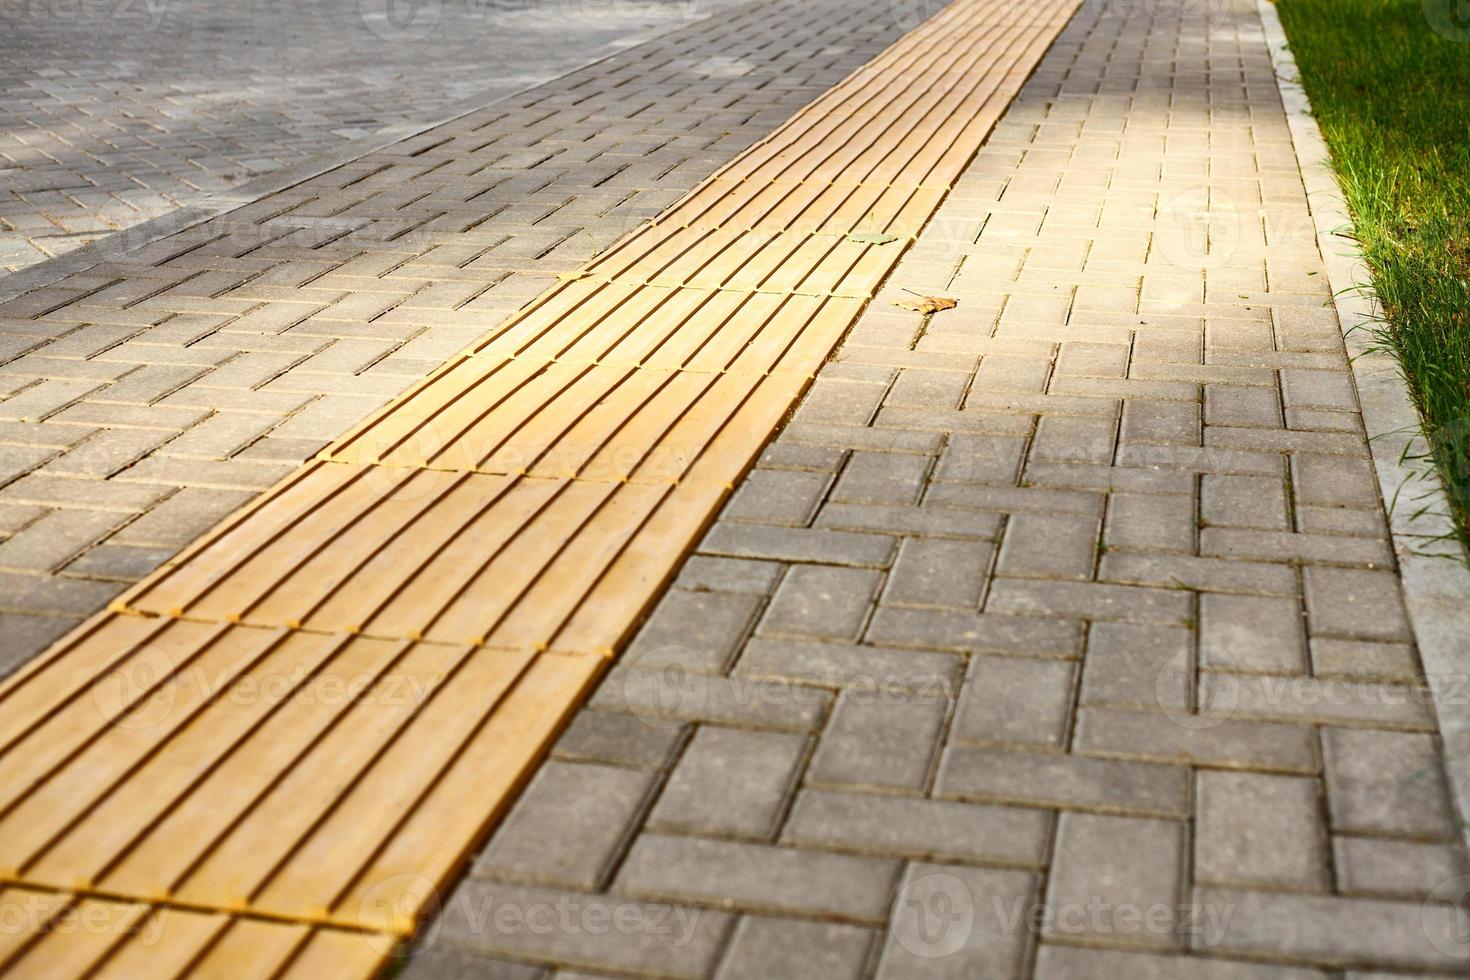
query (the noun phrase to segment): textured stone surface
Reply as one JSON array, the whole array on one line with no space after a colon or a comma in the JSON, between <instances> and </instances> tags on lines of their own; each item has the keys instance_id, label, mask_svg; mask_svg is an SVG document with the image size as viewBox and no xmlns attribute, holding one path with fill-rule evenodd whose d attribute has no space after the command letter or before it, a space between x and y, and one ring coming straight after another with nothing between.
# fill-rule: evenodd
<instances>
[{"instance_id":1,"label":"textured stone surface","mask_svg":"<svg viewBox=\"0 0 1470 980\"><path fill-rule=\"evenodd\" d=\"M1199 977L1205 980L1308 980L1354 973L1462 973L1452 927L1424 897L1467 866L1380 513L1346 361L1310 237L1306 199L1254 6L1243 0L1198 5L1083 8L729 503L446 902L436 940L408 975ZM504 251L332 251L311 221L356 201L339 179L282 193L303 220L281 233L327 257L236 269L260 242L230 240L199 265L163 251L0 309L16 342L0 376L0 558L9 667L330 439L596 247L661 207L897 36L904 9L775 1L629 51L487 117L511 182L483 226ZM927 318L893 306L910 288L952 297L958 306ZM573 910L548 931L516 926L516 913ZM536 187L537 149L555 144L554 179ZM455 278L464 261L494 264L493 283Z\"/></svg>"},{"instance_id":2,"label":"textured stone surface","mask_svg":"<svg viewBox=\"0 0 1470 980\"><path fill-rule=\"evenodd\" d=\"M25 3L5 12L0 77L6 96L0 116L0 276L217 193L385 127L433 122L466 100L493 100L620 50L624 46L729 6L721 3L603 2L573 6L549 2L430 3L399 10L390 4L337 0L301 6L264 0L221 6L196 0L78 5L69 8Z\"/></svg>"}]
</instances>

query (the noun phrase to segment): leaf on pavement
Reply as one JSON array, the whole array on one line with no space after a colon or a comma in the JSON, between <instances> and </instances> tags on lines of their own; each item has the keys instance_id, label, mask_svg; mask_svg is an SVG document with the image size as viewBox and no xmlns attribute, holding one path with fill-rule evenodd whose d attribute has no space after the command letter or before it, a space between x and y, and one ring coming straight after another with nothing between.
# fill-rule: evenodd
<instances>
[{"instance_id":1,"label":"leaf on pavement","mask_svg":"<svg viewBox=\"0 0 1470 980\"><path fill-rule=\"evenodd\" d=\"M894 305L904 309L913 310L925 315L929 315L944 310L955 308L958 304L954 298L916 295L916 298L895 301Z\"/></svg>"}]
</instances>

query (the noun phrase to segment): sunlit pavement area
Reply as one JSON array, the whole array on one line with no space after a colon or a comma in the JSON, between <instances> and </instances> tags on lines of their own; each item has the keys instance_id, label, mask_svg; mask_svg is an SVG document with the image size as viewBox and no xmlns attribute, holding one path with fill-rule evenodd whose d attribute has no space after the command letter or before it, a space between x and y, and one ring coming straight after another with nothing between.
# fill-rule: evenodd
<instances>
[{"instance_id":1,"label":"sunlit pavement area","mask_svg":"<svg viewBox=\"0 0 1470 980\"><path fill-rule=\"evenodd\" d=\"M407 977L1199 977L1214 980L1354 980L1470 974L1461 900L1469 865L1354 388L1260 14L1245 0L1084 6L1077 11L914 241L853 224L843 242L905 251L633 635L554 740L456 886L353 879L354 914L428 914L402 965ZM21 671L1 693L0 767L18 777L0 815L0 868L22 886L88 850L87 828L120 794L54 831L18 821L85 771L65 758L45 772L18 746L55 744L36 654L540 294L575 290L589 259L651 219L918 24L912 10L776 0L681 29L217 219L1 305L0 423L4 670ZM98 662L109 622L168 651L179 633L218 629L217 659L269 625L252 617L293 597L273 592L232 619L191 616L216 579L202 577L176 610L141 587L55 652L56 664ZM326 918L284 938L259 975L378 961ZM179 703L120 708L73 676L77 692L116 714L97 751L156 764L169 741L148 742ZM235 922L166 927L170 904L137 907L183 962L225 967ZM299 646L331 640L361 660L376 639L310 631L313 610L275 628ZM0 942L0 963L43 971L46 946ZM87 964L121 968L138 950L114 936ZM322 574L300 588L337 583L330 549L298 556ZM436 210L447 199L486 210L469 227ZM321 819L347 837L367 823L338 808ZM440 802L445 827L486 821ZM364 231L337 216L389 208ZM553 641L535 663L574 663ZM451 649L416 632L403 650ZM468 801L477 780L447 768ZM416 521L424 497L392 505ZM503 778L492 750L483 781ZM137 867L133 851L103 874Z\"/></svg>"},{"instance_id":2,"label":"sunlit pavement area","mask_svg":"<svg viewBox=\"0 0 1470 980\"><path fill-rule=\"evenodd\" d=\"M340 145L390 125L434 123L459 106L483 104L734 4L728 0L328 0L300 3L283 0L6 0L0 7L0 272L19 269Z\"/></svg>"}]
</instances>

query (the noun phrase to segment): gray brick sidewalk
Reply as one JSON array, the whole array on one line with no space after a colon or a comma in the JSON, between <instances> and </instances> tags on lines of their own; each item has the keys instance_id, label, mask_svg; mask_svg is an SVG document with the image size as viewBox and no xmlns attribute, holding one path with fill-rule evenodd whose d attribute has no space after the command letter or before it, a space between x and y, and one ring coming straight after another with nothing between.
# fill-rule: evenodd
<instances>
[{"instance_id":1,"label":"gray brick sidewalk","mask_svg":"<svg viewBox=\"0 0 1470 980\"><path fill-rule=\"evenodd\" d=\"M564 273L650 217L878 51L903 31L897 17L876 17L853 0L777 0L699 22L86 271L0 305L0 676L9 671L457 351Z\"/></svg>"},{"instance_id":2,"label":"gray brick sidewalk","mask_svg":"<svg viewBox=\"0 0 1470 980\"><path fill-rule=\"evenodd\" d=\"M1426 899L1462 895L1467 859L1444 780L1436 722L1409 631L1354 392L1259 18L1251 2L1214 0L1198 4L1088 7L1071 24L961 182L751 475L452 896L407 972L409 976L947 977L1356 978L1470 973L1470 949L1450 907ZM927 318L893 307L906 289L958 299L958 307Z\"/></svg>"},{"instance_id":3,"label":"gray brick sidewalk","mask_svg":"<svg viewBox=\"0 0 1470 980\"><path fill-rule=\"evenodd\" d=\"M11 0L0 8L0 275L199 200L382 127L441 119L460 100L478 96L485 103L558 75L638 41L736 5L728 0L539 0L243 0L224 4L201 0Z\"/></svg>"}]
</instances>

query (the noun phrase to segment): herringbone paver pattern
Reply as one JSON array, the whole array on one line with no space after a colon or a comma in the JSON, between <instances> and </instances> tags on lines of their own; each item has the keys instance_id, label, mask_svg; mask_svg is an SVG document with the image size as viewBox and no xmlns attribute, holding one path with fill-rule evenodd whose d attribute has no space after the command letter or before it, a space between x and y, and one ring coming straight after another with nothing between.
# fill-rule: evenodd
<instances>
[{"instance_id":1,"label":"herringbone paver pattern","mask_svg":"<svg viewBox=\"0 0 1470 980\"><path fill-rule=\"evenodd\" d=\"M708 0L410 0L243 1L223 4L200 0L13 0L0 10L0 276L175 209L383 127L443 119L462 100L481 97L485 103L732 5Z\"/></svg>"},{"instance_id":2,"label":"herringbone paver pattern","mask_svg":"<svg viewBox=\"0 0 1470 980\"><path fill-rule=\"evenodd\" d=\"M1062 36L963 179L692 556L627 653L573 723L454 895L409 971L413 977L620 974L659 976L1309 978L1464 974L1469 966L1453 909L1424 899L1470 868L1445 784L1434 717L1409 631L1344 349L1315 246L1300 175L1254 5L1239 0L1084 9ZM894 307L909 291L956 298L958 307L926 317Z\"/></svg>"},{"instance_id":3,"label":"herringbone paver pattern","mask_svg":"<svg viewBox=\"0 0 1470 980\"><path fill-rule=\"evenodd\" d=\"M902 31L900 23L834 0L819 7L781 2L702 22L362 159L96 268L1 305L0 501L0 673L6 673L360 420L582 262L648 219L878 51Z\"/></svg>"}]
</instances>

